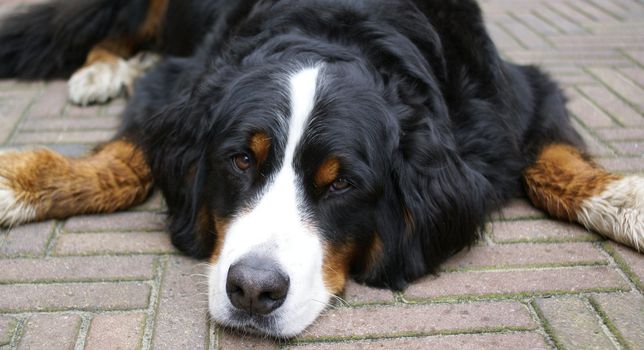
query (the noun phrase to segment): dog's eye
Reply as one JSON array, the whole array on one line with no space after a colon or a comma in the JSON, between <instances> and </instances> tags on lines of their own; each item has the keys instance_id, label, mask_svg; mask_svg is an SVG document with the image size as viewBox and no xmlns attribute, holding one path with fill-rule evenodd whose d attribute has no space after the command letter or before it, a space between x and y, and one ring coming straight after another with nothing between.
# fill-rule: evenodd
<instances>
[{"instance_id":1,"label":"dog's eye","mask_svg":"<svg viewBox=\"0 0 644 350\"><path fill-rule=\"evenodd\" d=\"M351 189L352 187L351 183L346 179L344 178L338 178L331 184L329 188L329 192L337 194L343 193Z\"/></svg>"},{"instance_id":2,"label":"dog's eye","mask_svg":"<svg viewBox=\"0 0 644 350\"><path fill-rule=\"evenodd\" d=\"M232 161L233 165L237 171L244 172L245 172L250 168L252 164L252 160L250 156L244 153L239 153L241 154L237 154L232 157Z\"/></svg>"}]
</instances>

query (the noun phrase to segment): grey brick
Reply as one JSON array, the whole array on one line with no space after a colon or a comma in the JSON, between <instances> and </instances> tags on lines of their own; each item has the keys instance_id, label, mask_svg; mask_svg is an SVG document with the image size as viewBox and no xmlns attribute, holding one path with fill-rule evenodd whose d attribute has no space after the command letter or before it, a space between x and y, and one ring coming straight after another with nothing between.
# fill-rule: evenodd
<instances>
[{"instance_id":1,"label":"grey brick","mask_svg":"<svg viewBox=\"0 0 644 350\"><path fill-rule=\"evenodd\" d=\"M30 316L17 349L23 349L27 350L36 349L73 349L75 344L81 321L80 317L76 315L42 314Z\"/></svg>"},{"instance_id":2,"label":"grey brick","mask_svg":"<svg viewBox=\"0 0 644 350\"><path fill-rule=\"evenodd\" d=\"M165 232L133 232L119 233L102 232L98 233L74 233L64 234L59 237L53 251L54 255L61 255L65 256L72 255L120 254L149 254L172 253L178 252L171 243L169 234Z\"/></svg>"},{"instance_id":3,"label":"grey brick","mask_svg":"<svg viewBox=\"0 0 644 350\"><path fill-rule=\"evenodd\" d=\"M640 294L629 293L625 294L612 293L610 294L599 294L592 297L599 307L602 312L607 316L611 324L615 327L620 340L625 342L631 349L640 349L644 341L644 297Z\"/></svg>"},{"instance_id":4,"label":"grey brick","mask_svg":"<svg viewBox=\"0 0 644 350\"><path fill-rule=\"evenodd\" d=\"M69 219L64 227L66 231L73 232L120 231L138 231L145 230L153 231L165 229L165 215L154 213L134 212L123 212L119 213L81 216Z\"/></svg>"},{"instance_id":5,"label":"grey brick","mask_svg":"<svg viewBox=\"0 0 644 350\"><path fill-rule=\"evenodd\" d=\"M53 231L53 224L52 220L47 222L30 224L16 227L10 230L5 243L0 249L0 256L5 255L13 256L14 255L37 256L43 255L46 249L49 240Z\"/></svg>"},{"instance_id":6,"label":"grey brick","mask_svg":"<svg viewBox=\"0 0 644 350\"><path fill-rule=\"evenodd\" d=\"M86 350L138 349L140 346L143 334L143 330L145 314L140 312L131 312L120 314L100 314L94 317L91 322L85 345Z\"/></svg>"}]
</instances>

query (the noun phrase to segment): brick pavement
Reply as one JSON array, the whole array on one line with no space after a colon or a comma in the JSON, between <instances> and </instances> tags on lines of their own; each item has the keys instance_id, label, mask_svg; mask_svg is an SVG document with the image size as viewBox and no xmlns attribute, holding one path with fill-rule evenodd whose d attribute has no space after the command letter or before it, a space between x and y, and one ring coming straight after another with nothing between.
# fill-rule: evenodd
<instances>
[{"instance_id":1,"label":"brick pavement","mask_svg":"<svg viewBox=\"0 0 644 350\"><path fill-rule=\"evenodd\" d=\"M178 255L163 232L163 200L157 195L147 203L126 213L32 224L0 232L0 349L100 349L127 348L192 349L352 349L395 348L480 349L489 348L644 349L644 256L574 226L552 221L520 199L515 201L494 218L485 237L470 251L461 253L445 264L440 275L427 277L400 294L350 283L340 304L329 310L302 336L290 342L277 344L265 339L225 331L210 323L206 312L205 265ZM570 98L569 107L576 125L601 163L613 170L625 173L644 173L644 0L482 0L489 28L504 56L518 62L539 64L555 76ZM80 155L95 143L111 137L125 101L119 99L106 106L80 108L66 104L65 82L31 83L0 81L0 149L43 144L69 155ZM3 0L0 12L24 0Z\"/></svg>"}]
</instances>

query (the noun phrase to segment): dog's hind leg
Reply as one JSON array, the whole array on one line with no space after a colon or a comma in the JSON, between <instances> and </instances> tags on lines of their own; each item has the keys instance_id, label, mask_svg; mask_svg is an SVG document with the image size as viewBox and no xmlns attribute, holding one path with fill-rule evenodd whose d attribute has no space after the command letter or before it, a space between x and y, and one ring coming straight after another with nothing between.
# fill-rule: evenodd
<instances>
[{"instance_id":1,"label":"dog's hind leg","mask_svg":"<svg viewBox=\"0 0 644 350\"><path fill-rule=\"evenodd\" d=\"M572 146L561 144L554 144L543 147L536 161L525 170L523 176L528 195L535 206L545 210L551 215L562 220L575 221L611 239L633 247L644 253L644 177L636 176L623 176L611 173L592 161L580 151Z\"/></svg>"},{"instance_id":2,"label":"dog's hind leg","mask_svg":"<svg viewBox=\"0 0 644 350\"><path fill-rule=\"evenodd\" d=\"M112 212L130 207L143 201L148 196L153 184L151 171L140 148L121 138L98 147L89 155L79 158L69 158L47 149L18 152L8 152L0 154L0 226L11 226L25 222L49 219L60 219L79 214Z\"/></svg>"}]
</instances>

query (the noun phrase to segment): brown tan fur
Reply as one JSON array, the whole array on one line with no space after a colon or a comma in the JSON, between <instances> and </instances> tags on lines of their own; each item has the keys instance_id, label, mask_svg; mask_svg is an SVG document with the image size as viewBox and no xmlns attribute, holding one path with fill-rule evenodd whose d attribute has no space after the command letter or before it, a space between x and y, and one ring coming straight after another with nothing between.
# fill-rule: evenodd
<instances>
[{"instance_id":1,"label":"brown tan fur","mask_svg":"<svg viewBox=\"0 0 644 350\"><path fill-rule=\"evenodd\" d=\"M156 41L158 38L167 7L168 0L150 0L145 20L134 35L120 37L107 39L102 41L93 47L88 54L84 66L88 66L97 62L113 63L119 58L128 58L132 56L143 43Z\"/></svg>"},{"instance_id":2,"label":"brown tan fur","mask_svg":"<svg viewBox=\"0 0 644 350\"><path fill-rule=\"evenodd\" d=\"M343 290L347 280L350 266L353 259L356 253L356 248L355 244L351 243L340 245L335 245L331 243L327 243L325 247L325 251L323 263L323 278L328 291L334 294L338 294Z\"/></svg>"},{"instance_id":3,"label":"brown tan fur","mask_svg":"<svg viewBox=\"0 0 644 350\"><path fill-rule=\"evenodd\" d=\"M319 167L314 177L314 182L315 186L319 188L324 187L334 182L337 178L339 173L340 167L340 163L338 159L334 157L332 157L325 160Z\"/></svg>"},{"instance_id":4,"label":"brown tan fur","mask_svg":"<svg viewBox=\"0 0 644 350\"><path fill-rule=\"evenodd\" d=\"M230 220L228 219L218 217L214 216L214 222L216 233L216 237L215 246L212 254L210 258L210 263L215 264L219 258L222 250L225 238L226 233L230 224Z\"/></svg>"},{"instance_id":5,"label":"brown tan fur","mask_svg":"<svg viewBox=\"0 0 644 350\"><path fill-rule=\"evenodd\" d=\"M251 138L250 144L250 148L253 152L258 165L260 166L265 162L268 157L270 151L271 143L271 139L264 133L259 132L254 134Z\"/></svg>"},{"instance_id":6,"label":"brown tan fur","mask_svg":"<svg viewBox=\"0 0 644 350\"><path fill-rule=\"evenodd\" d=\"M142 151L127 141L120 140L105 144L86 157L78 158L68 158L47 149L23 152L6 153L0 156L0 176L6 179L17 200L34 208L36 212L36 220L66 218L73 215L91 213L105 213L127 208L143 201L149 193L152 186L152 177Z\"/></svg>"},{"instance_id":7,"label":"brown tan fur","mask_svg":"<svg viewBox=\"0 0 644 350\"><path fill-rule=\"evenodd\" d=\"M523 174L525 185L528 195L535 206L545 210L551 215L557 218L572 221L576 221L582 202L589 198L597 195L604 191L607 185L622 178L620 176L610 173L584 156L579 150L571 146L562 144L554 144L545 147L540 153L536 162L527 168Z\"/></svg>"}]
</instances>

